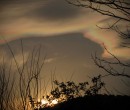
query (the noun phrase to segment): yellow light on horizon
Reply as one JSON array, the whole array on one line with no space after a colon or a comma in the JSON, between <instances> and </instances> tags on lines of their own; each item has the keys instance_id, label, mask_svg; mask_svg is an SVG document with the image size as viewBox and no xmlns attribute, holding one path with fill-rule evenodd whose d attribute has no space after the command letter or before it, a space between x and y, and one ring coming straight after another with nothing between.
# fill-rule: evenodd
<instances>
[{"instance_id":1,"label":"yellow light on horizon","mask_svg":"<svg viewBox=\"0 0 130 110\"><path fill-rule=\"evenodd\" d=\"M56 99L53 100L49 102L48 100L44 99L42 99L41 102L41 106L44 105L49 106L53 106L57 104L58 104L58 100Z\"/></svg>"},{"instance_id":2,"label":"yellow light on horizon","mask_svg":"<svg viewBox=\"0 0 130 110\"><path fill-rule=\"evenodd\" d=\"M58 104L58 101L56 99L52 101L52 103L53 105Z\"/></svg>"},{"instance_id":3,"label":"yellow light on horizon","mask_svg":"<svg viewBox=\"0 0 130 110\"><path fill-rule=\"evenodd\" d=\"M46 100L44 99L43 99L41 101L42 106L43 105L50 103Z\"/></svg>"}]
</instances>

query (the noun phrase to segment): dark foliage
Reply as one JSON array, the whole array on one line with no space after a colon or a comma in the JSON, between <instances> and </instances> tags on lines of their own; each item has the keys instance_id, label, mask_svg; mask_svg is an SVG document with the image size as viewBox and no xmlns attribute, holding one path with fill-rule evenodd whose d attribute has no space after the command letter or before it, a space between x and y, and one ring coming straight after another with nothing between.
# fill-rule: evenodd
<instances>
[{"instance_id":1,"label":"dark foliage","mask_svg":"<svg viewBox=\"0 0 130 110\"><path fill-rule=\"evenodd\" d=\"M90 96L95 96L101 93L102 88L105 88L105 84L102 80L102 76L100 75L96 76L98 77L93 77L90 82L86 81L84 82L76 83L72 81L62 82L56 81L58 80L53 81L54 83L54 88L55 89L51 90L50 95L45 96L44 95L42 99L47 101L47 103L43 104L40 102L39 101L40 105L35 108L45 108L51 106L51 107L54 106L52 103L53 100L57 100L58 103L66 102L67 101L81 97ZM34 101L32 105L32 100L30 104L33 106L35 102Z\"/></svg>"},{"instance_id":2,"label":"dark foliage","mask_svg":"<svg viewBox=\"0 0 130 110\"><path fill-rule=\"evenodd\" d=\"M100 75L96 77L93 77L91 80L91 82L85 81L86 82L81 82L77 84L76 83L72 81L64 82L60 82L60 83L56 80L55 79L54 83L56 86L56 88L55 89L51 91L51 95L55 98L53 99L57 98L61 98L63 101L65 97L65 100L67 100L83 96L88 95L97 95L102 88L105 87L105 83L102 81L101 80L102 76Z\"/></svg>"}]
</instances>

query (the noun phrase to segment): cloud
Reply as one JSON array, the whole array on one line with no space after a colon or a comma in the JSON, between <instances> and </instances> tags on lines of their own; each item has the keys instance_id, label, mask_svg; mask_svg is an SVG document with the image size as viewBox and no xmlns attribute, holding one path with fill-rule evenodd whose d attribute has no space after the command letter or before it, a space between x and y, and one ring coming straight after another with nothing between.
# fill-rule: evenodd
<instances>
[{"instance_id":1,"label":"cloud","mask_svg":"<svg viewBox=\"0 0 130 110\"><path fill-rule=\"evenodd\" d=\"M11 2L8 1L5 5L1 6L2 8L0 15L0 25L1 23L0 30L0 34L6 38L6 39L11 40L29 35L36 35L47 36L45 35L51 36L56 34L60 34L72 32L79 32L85 29L89 26L93 24L95 25L95 22L97 22L103 19L100 15L94 12L90 12L90 10L87 10L83 8L75 7L66 3L65 1L57 0L50 0L46 1L40 0L34 2L34 0L29 0L33 2L27 2L19 0L19 2L15 0ZM94 15L98 17L95 19Z\"/></svg>"},{"instance_id":2,"label":"cloud","mask_svg":"<svg viewBox=\"0 0 130 110\"><path fill-rule=\"evenodd\" d=\"M90 39L95 42L101 45L103 44L114 54L120 57L127 58L129 58L129 53L130 55L129 49L125 48L120 48L119 46L122 41L115 32L106 30L102 30L98 29L95 25L99 23L101 23L103 26L108 23L113 23L110 21L112 21L110 17L106 16L102 16L99 14L88 9L76 7L73 6L68 4L63 0L27 0L1 0L0 3L1 10L0 13L0 35L2 36L9 41L13 40L18 39L21 37L36 36L43 36L41 37L50 36L54 36L58 34L72 33L75 32L85 33L85 37ZM104 49L103 57L110 57ZM2 39L0 39L0 43L3 43ZM125 28L121 28L121 30L123 29ZM120 24L121 25L125 23Z\"/></svg>"},{"instance_id":3,"label":"cloud","mask_svg":"<svg viewBox=\"0 0 130 110\"><path fill-rule=\"evenodd\" d=\"M102 56L106 58L111 58L112 56L104 49L104 45L107 49L107 50L117 57L119 58L128 59L126 60L130 59L130 49L128 48L121 47L120 45L122 41L122 40L119 36L117 32L114 31L109 29L109 30L100 29L97 27L94 28L94 27L88 31L84 33L84 36L89 39L100 45L103 49L103 53Z\"/></svg>"},{"instance_id":4,"label":"cloud","mask_svg":"<svg viewBox=\"0 0 130 110\"><path fill-rule=\"evenodd\" d=\"M77 16L80 12L81 8L76 7L68 5L68 3L66 1L62 0L49 0L41 3L44 5L42 5L34 8L32 13L31 13L27 16L32 17L38 19L44 19L44 18L48 20L63 20L72 18L77 17Z\"/></svg>"},{"instance_id":5,"label":"cloud","mask_svg":"<svg viewBox=\"0 0 130 110\"><path fill-rule=\"evenodd\" d=\"M15 19L15 20L19 18L20 17L25 17L31 19L37 19L42 21L43 19L50 20L58 20L69 19L75 17L81 13L81 8L76 7L69 5L68 4L66 1L62 0L37 0L39 1L33 0L27 0L29 1L22 0L16 1L18 0L14 0L10 2L11 1L7 0L0 3L2 4L1 6L3 10L1 11L2 13L0 14L5 16L1 16L1 18L5 18L3 17L6 16L8 17L2 20L6 21L4 20L9 20L11 17L11 20Z\"/></svg>"},{"instance_id":6,"label":"cloud","mask_svg":"<svg viewBox=\"0 0 130 110\"><path fill-rule=\"evenodd\" d=\"M49 63L57 59L55 58L47 58L49 59L45 59L44 62L45 63Z\"/></svg>"}]
</instances>

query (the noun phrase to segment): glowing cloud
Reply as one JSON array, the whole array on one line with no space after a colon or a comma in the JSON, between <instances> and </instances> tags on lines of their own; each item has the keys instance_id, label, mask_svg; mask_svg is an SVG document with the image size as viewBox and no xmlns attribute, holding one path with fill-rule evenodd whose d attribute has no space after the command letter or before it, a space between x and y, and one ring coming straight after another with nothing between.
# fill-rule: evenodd
<instances>
[{"instance_id":1,"label":"glowing cloud","mask_svg":"<svg viewBox=\"0 0 130 110\"><path fill-rule=\"evenodd\" d=\"M63 0L64 1L58 0L51 0L45 1L41 0L37 1L32 0L29 2L24 1L20 0L19 2L14 0L13 2L10 2L7 0L8 2L3 5L1 5L2 9L1 13L0 14L0 25L1 23L0 30L0 35L5 37L8 41L20 38L21 37L33 36L37 36L39 35L44 37L45 36L54 36L55 34L59 34L75 32L80 32L85 29L91 25L95 25L98 22L107 17L103 16L100 16L100 14L93 12L90 11L83 8L75 7L69 4ZM97 16L96 18L95 20L95 16Z\"/></svg>"},{"instance_id":2,"label":"glowing cloud","mask_svg":"<svg viewBox=\"0 0 130 110\"><path fill-rule=\"evenodd\" d=\"M104 50L103 54L101 55L104 57L109 57L107 58L113 57L104 49L104 45L106 47L109 52L111 52L111 53L119 58L130 59L130 49L128 48L120 47L120 45L122 41L122 40L118 35L117 33L111 30L109 30L99 29L99 28L95 26L95 29L94 27L89 29L89 31L85 32L84 35L85 37L99 44Z\"/></svg>"},{"instance_id":3,"label":"glowing cloud","mask_svg":"<svg viewBox=\"0 0 130 110\"><path fill-rule=\"evenodd\" d=\"M112 21L106 16L101 16L101 15L97 13L84 8L75 7L69 4L63 0L33 0L29 0L29 2L25 0L13 0L11 3L10 0L6 0L6 1L2 0L0 6L2 10L0 12L0 35L2 36L9 41L13 40L18 39L21 37L38 36L44 36L42 37L49 36L53 36L57 34L61 34L68 33L76 32L85 33L85 37L90 39L95 42L101 45L104 44L108 50L119 57L128 58L129 58L130 54L130 50L126 48L123 48L119 47L121 40L115 32L108 30L102 30L96 27L95 25L99 23L105 24L107 20L108 21ZM110 57L104 49L103 57ZM1 38L0 40L0 44L4 43Z\"/></svg>"}]
</instances>

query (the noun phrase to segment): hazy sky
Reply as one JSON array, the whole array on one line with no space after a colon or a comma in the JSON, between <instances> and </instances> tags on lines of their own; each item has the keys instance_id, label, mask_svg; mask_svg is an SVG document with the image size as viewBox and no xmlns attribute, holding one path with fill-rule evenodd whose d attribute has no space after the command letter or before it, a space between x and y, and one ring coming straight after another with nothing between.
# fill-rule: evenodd
<instances>
[{"instance_id":1,"label":"hazy sky","mask_svg":"<svg viewBox=\"0 0 130 110\"><path fill-rule=\"evenodd\" d=\"M99 14L87 9L77 7L70 5L63 0L0 0L0 37L1 35L0 44L0 58L3 54L9 62L13 57L10 55L3 38L7 40L11 46L17 59L19 60L19 65L22 61L21 56L20 43L20 39L23 39L24 49L26 59L33 47L41 44L43 47L43 52L42 50L43 57L46 53L47 57L45 60L45 66L43 71L44 75L50 75L52 70L53 71L55 67L57 76L63 77L63 80L68 80L72 73L74 73L73 80L80 81L85 80L89 76L93 76L96 74L105 74L105 72L99 69L95 66L91 57L91 53L97 51L99 55L106 58L110 58L110 57L103 48L103 43L107 48L108 50L118 57L126 61L130 61L130 49L120 47L120 44L122 41L115 32L108 30L103 30L99 29L96 25L104 26L108 23L112 23L115 21L111 18L106 16L102 16ZM116 88L120 90L124 93L129 94L130 90L126 85L123 85L121 79L115 80L110 80L111 78L107 77L109 78L105 79L109 86L110 90ZM120 29L124 30L125 23L122 23Z\"/></svg>"}]
</instances>

